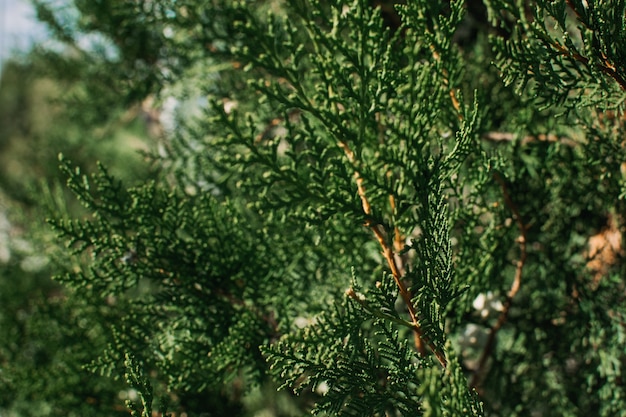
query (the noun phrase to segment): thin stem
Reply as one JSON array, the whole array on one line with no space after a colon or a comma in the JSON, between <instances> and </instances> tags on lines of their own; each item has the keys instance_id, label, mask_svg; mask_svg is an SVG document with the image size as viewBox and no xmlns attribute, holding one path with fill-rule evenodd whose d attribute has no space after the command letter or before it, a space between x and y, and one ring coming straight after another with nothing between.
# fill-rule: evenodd
<instances>
[{"instance_id":1,"label":"thin stem","mask_svg":"<svg viewBox=\"0 0 626 417\"><path fill-rule=\"evenodd\" d=\"M427 340L419 323L418 316L413 303L411 294L402 280L393 250L389 244L383 226L371 220L372 209L366 194L365 188L363 184L363 179L355 168L354 176L359 196L361 200L363 211L368 218L364 224L370 228L376 237L382 249L382 254L387 262L402 299L406 305L411 319L411 326L414 332L415 346L421 356L426 356L426 344L434 354L440 363L444 368L448 365L444 354L430 341ZM338 144L344 151L348 159L353 166L356 166L356 159L354 153L345 141L340 141Z\"/></svg>"},{"instance_id":2,"label":"thin stem","mask_svg":"<svg viewBox=\"0 0 626 417\"><path fill-rule=\"evenodd\" d=\"M462 122L463 118L463 114L461 110L461 105L457 97L457 95L454 89L450 87L449 74L446 68L442 68L443 82L445 86L449 88L449 91L448 91L451 102L457 114L457 116ZM436 61L441 62L441 57L432 44L431 49L433 57Z\"/></svg>"},{"instance_id":3,"label":"thin stem","mask_svg":"<svg viewBox=\"0 0 626 417\"><path fill-rule=\"evenodd\" d=\"M353 299L366 310L373 315L379 318L387 320L409 328L409 329L413 329L414 327L413 323L407 321L402 319L383 312L377 309L371 307L362 295L356 293L353 288L349 288L346 292L346 295Z\"/></svg>"}]
</instances>

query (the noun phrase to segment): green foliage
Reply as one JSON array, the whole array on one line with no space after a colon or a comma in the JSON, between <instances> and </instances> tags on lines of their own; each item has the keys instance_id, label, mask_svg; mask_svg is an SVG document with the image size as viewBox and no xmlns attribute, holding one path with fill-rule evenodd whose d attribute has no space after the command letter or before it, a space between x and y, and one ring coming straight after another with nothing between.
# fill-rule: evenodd
<instances>
[{"instance_id":1,"label":"green foliage","mask_svg":"<svg viewBox=\"0 0 626 417\"><path fill-rule=\"evenodd\" d=\"M98 307L65 299L57 285L50 281L50 266L34 259L40 259L42 248L25 248L27 240L13 236L10 241L12 245L9 261L2 263L0 270L0 300L2 307L0 318L0 336L3 341L0 345L0 409L5 416L95 416L104 414L114 416L128 415L124 409L115 409L119 391L124 387L106 378L97 376L83 368L84 364L92 360L94 351L104 348L107 342L107 335L97 321L106 317ZM3 239L9 237L3 234Z\"/></svg>"},{"instance_id":2,"label":"green foliage","mask_svg":"<svg viewBox=\"0 0 626 417\"><path fill-rule=\"evenodd\" d=\"M157 95L179 103L170 126L151 158L154 174L150 180L133 181L110 173L103 163L92 169L61 156L61 169L83 210L62 210L48 222L66 246L57 252L57 278L65 287L62 312L80 323L69 327L70 351L100 377L107 376L134 416L152 416L152 398L163 396L161 415L169 408L193 415L254 415L253 398L276 382L297 410L275 406L272 415L369 416L434 416L617 415L626 405L622 377L625 309L622 252L626 161L624 115L625 2L488 0L483 3L456 1L375 2L356 0L118 2L75 2L77 21L38 0L39 15L77 55L47 55L57 71L85 57L90 58L74 69L87 79L79 87L94 116L105 103L128 103ZM80 35L101 35L105 49L81 48ZM0 365L28 369L12 352ZM81 337L96 342L90 350L80 343ZM116 92L98 97L109 83ZM85 118L79 126L104 122Z\"/></svg>"},{"instance_id":3,"label":"green foliage","mask_svg":"<svg viewBox=\"0 0 626 417\"><path fill-rule=\"evenodd\" d=\"M494 45L499 54L498 64L505 74L504 83L516 82L518 90L529 86L528 94L543 108L564 104L573 109L576 105L610 107L618 105L623 101L623 91L626 87L626 71L623 67L626 38L625 33L626 27L624 14L626 6L621 0L600 3L582 0L562 1L539 1L535 4L506 1L487 1L490 19L494 25L509 26L511 39L493 37ZM511 26L510 21L518 22Z\"/></svg>"},{"instance_id":4,"label":"green foliage","mask_svg":"<svg viewBox=\"0 0 626 417\"><path fill-rule=\"evenodd\" d=\"M118 174L147 178L147 169L136 164L142 159L126 146L137 144L144 135L141 123L119 122L120 108L111 108L104 118L116 121L105 127L93 123L89 113L105 116L100 108L84 107L83 119L72 117L73 111L63 105L67 96L80 89L80 80L66 79L62 89L44 66L51 65L34 52L28 61L9 61L4 64L0 86L0 241L0 371L0 414L11 416L76 416L123 415L128 413L119 403L119 394L124 385L108 378L94 375L83 367L107 346L110 335L99 322L111 314L98 303L88 304L87 300L68 299L61 288L50 279L58 271L51 261L58 253L55 239L44 219L50 215L49 207L54 207L56 216L63 212L78 215L63 189L63 180L58 168L57 153L62 149L86 167L95 165L94 151Z\"/></svg>"},{"instance_id":5,"label":"green foliage","mask_svg":"<svg viewBox=\"0 0 626 417\"><path fill-rule=\"evenodd\" d=\"M94 215L91 221L54 221L54 228L70 239L68 243L73 252L80 254L88 250L93 267L69 273L62 279L86 297L105 295L113 298L110 302L123 308L120 323L125 329L113 347L123 356L124 349L140 349L150 353L149 364L154 361L167 370L171 385L190 390L200 390L208 385L221 384L233 368L243 372L258 373L258 351L255 347L262 343L264 334L271 332L273 318L262 308L257 308L257 297L272 297L269 290L272 286L272 267L277 272L285 270L285 263L269 259L262 269L246 260L267 252L269 241L264 239L261 231L249 230L237 220L235 212L226 203L221 204L208 194L187 199L175 192L165 192L153 183L125 190L102 167L91 182L65 163L65 170L73 179L70 186ZM194 357L184 368L178 363L181 349L187 357L193 352ZM221 353L215 361L208 357L214 349ZM150 334L144 333L146 325L153 328ZM157 319L158 327L150 326Z\"/></svg>"},{"instance_id":6,"label":"green foliage","mask_svg":"<svg viewBox=\"0 0 626 417\"><path fill-rule=\"evenodd\" d=\"M137 394L141 403L141 410L139 410L136 404L131 400L126 400L126 405L131 411L131 416L136 417L151 417L153 414L152 408L153 398L153 388L145 374L141 366L132 355L127 354L124 363L126 370L125 378L127 383ZM172 417L166 413L167 407L167 399L164 399L159 411L162 417Z\"/></svg>"},{"instance_id":7,"label":"green foliage","mask_svg":"<svg viewBox=\"0 0 626 417\"><path fill-rule=\"evenodd\" d=\"M457 362L450 362L446 370L416 356L406 332L396 330L394 323L411 328L411 324L402 320L394 306L398 296L393 279L388 276L371 291L363 294L352 291L354 297L346 299L343 305L316 319L314 324L284 338L267 349L267 356L273 364L272 369L278 379L284 381L283 388L292 387L299 393L307 386L324 394L316 404L313 414L367 416L390 415L479 415L483 407L467 389L466 380Z\"/></svg>"}]
</instances>

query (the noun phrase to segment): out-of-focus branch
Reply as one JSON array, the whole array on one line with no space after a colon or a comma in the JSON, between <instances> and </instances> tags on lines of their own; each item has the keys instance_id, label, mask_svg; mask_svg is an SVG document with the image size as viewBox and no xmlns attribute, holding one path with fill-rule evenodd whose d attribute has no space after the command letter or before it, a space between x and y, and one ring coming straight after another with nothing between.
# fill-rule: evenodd
<instances>
[{"instance_id":1,"label":"out-of-focus branch","mask_svg":"<svg viewBox=\"0 0 626 417\"><path fill-rule=\"evenodd\" d=\"M521 286L522 276L525 263L527 258L526 243L526 237L527 227L524 223L517 207L512 200L505 182L499 174L495 173L494 178L499 184L501 188L506 206L510 209L512 213L520 234L517 240L520 250L520 254L516 264L515 275L511 286L504 301L502 310L496 322L491 328L488 338L472 378L470 385L478 391L480 387L487 362L493 352L498 332L508 319L508 315L514 298Z\"/></svg>"}]
</instances>

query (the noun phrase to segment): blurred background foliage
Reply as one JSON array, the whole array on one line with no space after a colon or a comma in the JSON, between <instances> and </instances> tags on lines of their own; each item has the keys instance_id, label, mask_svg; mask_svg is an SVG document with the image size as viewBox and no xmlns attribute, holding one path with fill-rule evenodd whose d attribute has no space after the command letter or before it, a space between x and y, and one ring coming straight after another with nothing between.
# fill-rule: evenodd
<instances>
[{"instance_id":1,"label":"blurred background foliage","mask_svg":"<svg viewBox=\"0 0 626 417\"><path fill-rule=\"evenodd\" d=\"M70 196L65 184L66 178L59 169L59 152L85 172L94 171L98 160L117 178L129 185L142 183L158 175L158 170L151 162L156 156L147 154L163 150L164 129L162 121L172 123L173 113L161 118L161 110L168 107L159 94L161 88L184 89L186 84L168 84L168 80L183 71L190 60L184 53L197 54L197 49L183 44L203 42L196 37L171 39L159 19L166 19L157 7L166 2L154 2L154 9L144 2L110 1L32 1L38 19L47 25L51 37L28 52L4 61L0 79L0 413L3 417L50 416L127 416L129 412L124 401L137 399L137 393L118 375L112 378L95 373L87 366L97 360L113 337L107 327L93 326L97 322L116 320L115 310L101 300L72 298L52 277L67 263L45 220L63 213L73 217L85 216L84 209ZM243 400L241 391L217 396L189 396L183 402L202 408L209 404L214 415L245 415L263 412L269 416L298 416L298 408L290 395L276 393L275 385L269 384L249 393ZM202 13L194 7L189 13Z\"/></svg>"},{"instance_id":2,"label":"blurred background foliage","mask_svg":"<svg viewBox=\"0 0 626 417\"><path fill-rule=\"evenodd\" d=\"M128 416L124 401L137 395L121 380L95 374L83 367L96 360L113 336L93 323L117 319L105 301L72 298L51 278L64 261L44 220L52 215L84 216L81 207L65 196L64 177L58 169L60 152L85 172L94 171L100 160L114 176L131 186L169 173L156 163L173 144L168 142L176 113L167 97L179 96L176 108L181 113L193 108L202 95L194 90L194 80L212 76L229 50L226 42L234 32L227 16L220 16L220 1L204 9L198 1L80 1L68 2L33 1L40 19L47 24L56 43L37 46L27 56L4 63L0 80L0 387L0 416ZM492 415L550 415L549 404L567 415L583 415L580 410L602 410L600 415L616 415L626 398L621 372L624 356L623 326L619 319L624 303L623 267L620 244L606 246L613 236L624 233L618 222L624 212L625 149L615 138L624 138L623 114L599 108L583 114L555 106L543 109L533 104L536 98L502 82L500 68L487 64L498 60L488 37L512 35L510 18L497 27L489 23L485 6L478 0L467 1L467 15L456 40L466 64L466 96L477 90L486 121L483 151L508 162L499 168L511 181L508 191L517 201L523 221L528 224L529 259L525 274L531 278L523 286L493 355L492 372L483 387ZM297 416L301 411L298 404L309 400L276 393L271 383L250 392L234 392L213 398L186 398L186 404L213 404L216 415ZM479 287L505 294L511 282L502 279L502 271L512 272L516 254L492 241L503 256L486 271L464 271ZM592 266L596 275L587 273L590 238L597 237L597 253L609 257ZM215 78L212 91L231 90L235 97L240 80ZM469 318L482 338L494 315L487 318L474 311ZM251 9L280 11L281 1L250 1ZM463 352L469 368L475 344ZM206 39L205 26L224 39ZM533 407L529 392L542 399L540 408ZM508 218L510 231L501 236L513 236L517 233ZM620 306L608 316L603 306ZM463 339L471 329L467 326L458 336ZM172 13L173 3L185 13ZM580 394L599 391L598 397Z\"/></svg>"},{"instance_id":3,"label":"blurred background foliage","mask_svg":"<svg viewBox=\"0 0 626 417\"><path fill-rule=\"evenodd\" d=\"M51 280L57 270L53 263L55 245L46 220L54 210L81 215L79 204L69 203L59 168L58 153L63 152L86 169L93 169L97 160L103 160L115 174L132 182L144 180L154 175L141 152L153 147L158 137L150 136L151 116L142 110L141 102L128 100L108 82L90 71L105 71L95 52L92 60L74 56L71 47L57 45L51 50L38 45L32 51L4 62L0 79L0 306L0 416L68 416L129 415L123 403L128 387L92 373L83 367L95 358L91 353L103 349L107 341L107 334L88 320L89 314L107 317L107 310L68 298L59 284Z\"/></svg>"}]
</instances>

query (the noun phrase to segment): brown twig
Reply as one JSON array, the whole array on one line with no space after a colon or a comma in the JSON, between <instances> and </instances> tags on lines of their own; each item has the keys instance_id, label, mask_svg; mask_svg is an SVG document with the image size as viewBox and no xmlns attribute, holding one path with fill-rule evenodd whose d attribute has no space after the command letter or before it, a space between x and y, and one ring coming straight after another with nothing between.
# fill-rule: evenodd
<instances>
[{"instance_id":1,"label":"brown twig","mask_svg":"<svg viewBox=\"0 0 626 417\"><path fill-rule=\"evenodd\" d=\"M399 271L402 276L404 275L404 265L405 261L402 256L399 255L405 247L404 238L397 224L394 224L394 237L393 244L396 255L396 262L398 266ZM389 200L390 206L392 213L395 213L396 207L394 194L389 194Z\"/></svg>"},{"instance_id":2,"label":"brown twig","mask_svg":"<svg viewBox=\"0 0 626 417\"><path fill-rule=\"evenodd\" d=\"M387 239L387 234L382 225L374 222L370 217L372 213L371 206L367 197L362 177L357 169L355 169L354 176L357 187L358 194L361 200L363 211L367 218L364 225L371 229L379 243L382 249L382 253L391 271L394 281L398 288L400 296L406 305L411 319L412 328L414 333L415 346L421 356L426 356L426 345L430 349L443 367L447 367L447 361L443 352L440 351L431 341L427 340L419 323L418 315L415 309L410 292L404 283L396 259L395 254ZM356 168L356 159L353 151L351 150L346 142L341 141L337 144L342 148L350 163Z\"/></svg>"},{"instance_id":3,"label":"brown twig","mask_svg":"<svg viewBox=\"0 0 626 417\"><path fill-rule=\"evenodd\" d=\"M463 114L461 110L461 105L457 97L457 93L456 93L455 89L450 87L449 74L446 68L442 68L443 81L445 86L450 88L448 92L453 106L455 110L460 121L464 120L463 119ZM431 45L431 51L434 59L439 62L441 61L441 57L439 53L435 49L433 45Z\"/></svg>"},{"instance_id":4,"label":"brown twig","mask_svg":"<svg viewBox=\"0 0 626 417\"><path fill-rule=\"evenodd\" d=\"M478 390L485 368L487 361L493 352L498 331L500 330L507 320L513 299L520 289L523 271L527 256L526 245L526 235L527 227L524 223L517 207L512 200L507 188L506 184L501 176L495 172L494 177L501 187L505 203L512 213L520 234L517 240L520 250L520 255L517 261L514 279L505 299L502 310L496 322L491 328L488 338L470 383L472 387Z\"/></svg>"}]
</instances>

